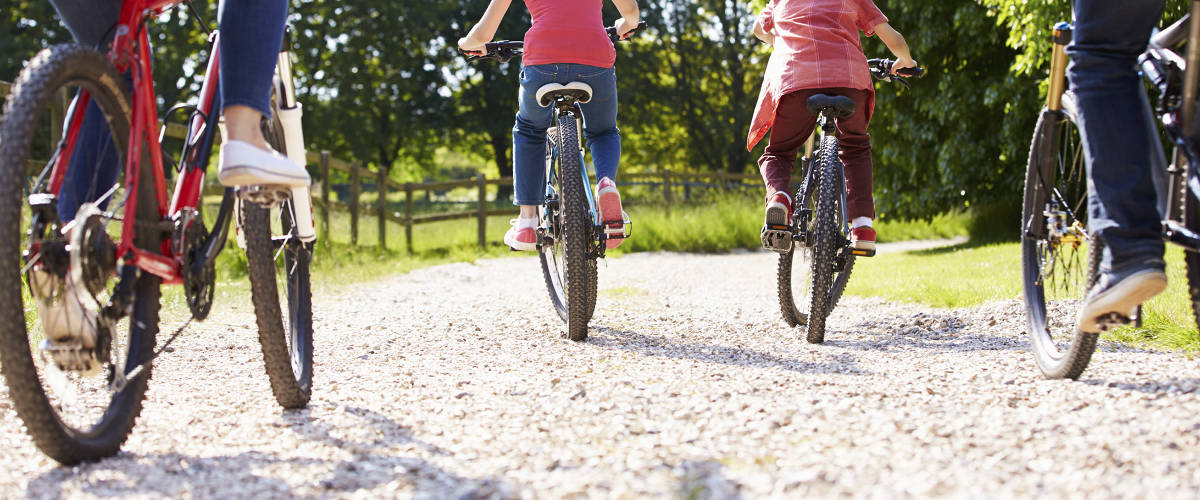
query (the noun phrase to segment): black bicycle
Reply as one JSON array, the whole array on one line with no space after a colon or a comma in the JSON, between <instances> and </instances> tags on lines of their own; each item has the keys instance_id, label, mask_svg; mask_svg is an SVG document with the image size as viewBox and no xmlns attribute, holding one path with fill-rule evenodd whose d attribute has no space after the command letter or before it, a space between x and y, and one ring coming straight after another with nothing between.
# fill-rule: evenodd
<instances>
[{"instance_id":1,"label":"black bicycle","mask_svg":"<svg viewBox=\"0 0 1200 500\"><path fill-rule=\"evenodd\" d=\"M1021 225L1024 298L1031 344L1038 366L1047 378L1078 378L1089 363L1100 334L1078 331L1076 323L1080 303L1095 281L1104 243L1087 230L1088 181L1078 121L1079 115L1074 94L1067 89L1065 49L1072 39L1073 27L1065 22L1055 25L1053 35L1054 45L1048 97L1034 131L1026 174ZM1165 217L1162 223L1163 239L1186 248L1187 278L1195 316L1200 321L1200 178L1200 151L1193 123L1197 99L1197 80L1200 76L1200 51L1188 50L1186 56L1179 51L1180 46L1196 47L1189 36L1190 15L1152 36L1145 53L1138 59L1141 72L1159 96L1154 112L1175 149L1170 167L1162 150L1158 149L1153 167L1166 178ZM1102 317L1102 328L1107 329L1131 319L1140 321L1140 308L1126 317ZM1198 13L1200 1L1191 2L1192 14Z\"/></svg>"},{"instance_id":2,"label":"black bicycle","mask_svg":"<svg viewBox=\"0 0 1200 500\"><path fill-rule=\"evenodd\" d=\"M836 134L837 119L852 115L856 106L849 97L818 94L808 100L808 109L819 116L818 127L806 145L806 154L800 161L804 176L793 200L791 225L764 226L761 235L763 247L780 253L777 276L778 295L783 319L791 326L806 325L809 343L823 343L826 319L836 305L845 289L857 256L874 256L874 250L853 249L850 244L851 229L847 215L844 166L838 158L839 144ZM899 83L908 88L906 77L920 77L925 73L922 68L901 69L899 76L891 74L894 60L873 59L868 61L872 75L883 81ZM818 136L820 146L814 151Z\"/></svg>"},{"instance_id":3,"label":"black bicycle","mask_svg":"<svg viewBox=\"0 0 1200 500\"><path fill-rule=\"evenodd\" d=\"M585 164L582 136L582 114L579 104L589 102L592 96L592 87L582 82L570 82L564 85L553 83L540 88L537 93L539 104L555 109L555 125L547 133L546 158L546 197L539 210L538 251L545 281L554 309L567 325L567 338L576 341L586 340L588 323L594 313L597 291L597 259L604 258L607 240L611 238L628 238L630 225L627 219L618 224L601 222L593 194L593 185ZM499 41L486 44L486 55L468 57L468 61L489 58L505 62L522 54L523 42ZM620 40L614 27L606 29L614 44ZM635 34L646 27L643 21L629 35Z\"/></svg>"}]
</instances>

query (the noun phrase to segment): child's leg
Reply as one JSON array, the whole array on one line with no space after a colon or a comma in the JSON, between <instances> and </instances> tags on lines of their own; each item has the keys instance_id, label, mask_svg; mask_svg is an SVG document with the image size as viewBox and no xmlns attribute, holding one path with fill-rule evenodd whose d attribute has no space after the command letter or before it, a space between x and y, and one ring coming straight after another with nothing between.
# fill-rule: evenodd
<instances>
[{"instance_id":1,"label":"child's leg","mask_svg":"<svg viewBox=\"0 0 1200 500\"><path fill-rule=\"evenodd\" d=\"M860 219L854 226L861 226L861 218L874 219L875 213L873 198L873 170L870 137L867 131L873 110L874 98L870 92L853 89L840 89L839 94L852 98L855 102L856 110L854 114L838 121L838 136L841 150L839 156L845 168L847 187L847 215L851 220Z\"/></svg>"},{"instance_id":2,"label":"child's leg","mask_svg":"<svg viewBox=\"0 0 1200 500\"><path fill-rule=\"evenodd\" d=\"M798 154L808 138L813 132L817 117L807 109L807 99L818 92L814 90L804 90L783 95L776 108L776 115L764 153L758 162L762 176L766 185L768 199L776 192L789 193L791 173Z\"/></svg>"},{"instance_id":3,"label":"child's leg","mask_svg":"<svg viewBox=\"0 0 1200 500\"><path fill-rule=\"evenodd\" d=\"M618 103L615 72L615 68L604 68L582 65L572 65L572 79L586 83L592 87L593 91L592 99L587 103L581 105L584 120L583 127L589 150L592 157L597 179L607 177L615 181L619 164L621 149L621 140L616 122L618 111Z\"/></svg>"},{"instance_id":4,"label":"child's leg","mask_svg":"<svg viewBox=\"0 0 1200 500\"><path fill-rule=\"evenodd\" d=\"M546 132L552 123L553 109L540 106L536 100L536 92L541 86L553 82L554 64L541 66L527 66L522 70L519 97L519 109L513 130L514 204L526 207L535 207L542 204L545 198ZM523 213L529 209L523 207Z\"/></svg>"}]
</instances>

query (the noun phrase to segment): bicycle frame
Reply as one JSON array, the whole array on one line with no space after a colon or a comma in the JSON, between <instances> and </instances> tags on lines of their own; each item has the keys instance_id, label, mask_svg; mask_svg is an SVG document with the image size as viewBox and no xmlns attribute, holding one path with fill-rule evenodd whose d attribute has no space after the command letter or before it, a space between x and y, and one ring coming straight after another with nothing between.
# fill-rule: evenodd
<instances>
[{"instance_id":1,"label":"bicycle frame","mask_svg":"<svg viewBox=\"0 0 1200 500\"><path fill-rule=\"evenodd\" d=\"M200 94L200 101L190 121L181 162L182 168L170 200L167 196L161 138L152 132L160 129L152 73L151 56L145 22L184 0L128 0L123 5L108 58L118 71L132 74L133 80L130 134L125 163L125 187L127 195L123 209L124 220L136 221L139 182L153 182L157 198L159 226L163 234L170 234L175 221L187 225L199 210L207 165L216 133L215 118L221 114L219 94L220 44L219 31L212 34L210 53ZM138 248L133 244L137 224L124 224L116 252L124 261L161 278L165 284L182 284L183 260L166 236L157 251ZM50 176L49 192L57 194L61 190L90 97L86 90L81 90L69 109L68 128L61 151L54 160ZM226 189L214 230L205 242L203 256L197 264L202 265L217 255L224 244L233 207L233 189ZM141 179L139 166L146 155L151 163L152 179Z\"/></svg>"},{"instance_id":2,"label":"bicycle frame","mask_svg":"<svg viewBox=\"0 0 1200 500\"><path fill-rule=\"evenodd\" d=\"M1200 251L1200 236L1195 228L1188 227L1183 210L1183 197L1190 194L1200 200L1200 146L1196 132L1192 128L1192 119L1196 110L1197 87L1200 82L1200 42L1200 23L1190 23L1191 18L1200 19L1200 0L1191 2L1191 13L1167 28L1153 35L1144 54L1139 59L1139 66L1144 77L1158 89L1160 97L1157 109L1150 109L1147 101L1147 111L1155 112L1175 149L1172 163L1168 165L1160 144L1154 143L1155 153L1150 167L1156 173L1163 172L1167 173L1166 186L1159 186L1160 205L1163 239L1191 251ZM1066 46L1072 41L1073 29L1069 23L1061 22L1054 26L1054 47L1045 112L1062 115L1062 97L1067 89L1066 69L1067 65ZM1189 41L1186 57L1181 56L1172 49L1185 41ZM1057 135L1059 120L1045 133ZM1052 165L1053 159L1047 156L1039 159L1045 165ZM1036 227L1032 221L1024 221L1026 228Z\"/></svg>"}]
</instances>

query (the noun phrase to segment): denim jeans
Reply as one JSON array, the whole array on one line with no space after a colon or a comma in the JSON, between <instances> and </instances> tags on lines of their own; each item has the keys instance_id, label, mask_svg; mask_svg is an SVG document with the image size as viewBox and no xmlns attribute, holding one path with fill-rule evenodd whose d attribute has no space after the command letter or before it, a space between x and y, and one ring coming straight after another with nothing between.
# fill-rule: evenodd
<instances>
[{"instance_id":1,"label":"denim jeans","mask_svg":"<svg viewBox=\"0 0 1200 500\"><path fill-rule=\"evenodd\" d=\"M222 36L221 47L220 93L222 109L236 105L245 105L257 110L267 116L271 114L269 100L276 59L281 48L288 4L286 0L223 0L219 8L219 24ZM59 199L58 209L60 218L65 221L73 219L80 203L93 200L106 192L119 176L121 166L115 150L108 146L111 142L110 134L97 106L93 103L88 109ZM100 46L118 20L123 0L50 0L77 42L91 46Z\"/></svg>"},{"instance_id":2,"label":"denim jeans","mask_svg":"<svg viewBox=\"0 0 1200 500\"><path fill-rule=\"evenodd\" d=\"M1157 166L1162 164L1162 151L1143 85L1136 69L1136 60L1146 47L1152 29L1161 17L1166 0L1079 0L1076 4L1076 23L1073 41L1067 49L1071 62L1068 71L1071 89L1077 97L1080 127L1091 189L1088 202L1090 230L1107 245L1101 264L1101 271L1111 273L1151 266L1161 267L1164 248L1161 232L1162 205L1157 194L1163 191L1163 179Z\"/></svg>"},{"instance_id":3,"label":"denim jeans","mask_svg":"<svg viewBox=\"0 0 1200 500\"><path fill-rule=\"evenodd\" d=\"M617 96L615 69L575 64L526 65L522 70L519 97L519 110L513 130L514 205L540 205L545 199L545 157L546 131L553 123L553 107L541 107L536 100L537 90L548 83L565 84L574 81L586 83L593 88L592 100L582 105L584 135L591 154L597 178L608 177L615 180L621 151L620 138L616 123L618 101Z\"/></svg>"}]
</instances>

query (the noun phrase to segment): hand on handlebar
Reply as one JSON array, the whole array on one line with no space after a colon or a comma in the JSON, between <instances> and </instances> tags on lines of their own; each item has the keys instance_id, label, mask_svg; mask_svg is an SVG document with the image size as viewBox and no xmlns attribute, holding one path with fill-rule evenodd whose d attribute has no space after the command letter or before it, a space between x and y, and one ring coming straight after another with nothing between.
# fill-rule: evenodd
<instances>
[{"instance_id":1,"label":"hand on handlebar","mask_svg":"<svg viewBox=\"0 0 1200 500\"><path fill-rule=\"evenodd\" d=\"M901 70L912 68L918 68L917 62L910 57L898 57L892 65L891 72L892 75L901 75Z\"/></svg>"},{"instance_id":2,"label":"hand on handlebar","mask_svg":"<svg viewBox=\"0 0 1200 500\"><path fill-rule=\"evenodd\" d=\"M463 37L458 40L458 47L463 54L471 56L483 56L487 54L486 46L484 42L479 42L469 37Z\"/></svg>"},{"instance_id":3,"label":"hand on handlebar","mask_svg":"<svg viewBox=\"0 0 1200 500\"><path fill-rule=\"evenodd\" d=\"M618 40L627 40L639 26L639 19L629 19L622 17L615 22L613 27L618 35Z\"/></svg>"}]
</instances>

